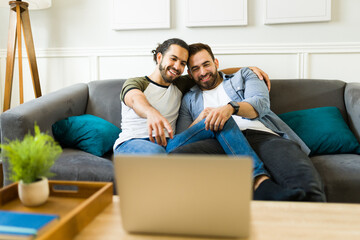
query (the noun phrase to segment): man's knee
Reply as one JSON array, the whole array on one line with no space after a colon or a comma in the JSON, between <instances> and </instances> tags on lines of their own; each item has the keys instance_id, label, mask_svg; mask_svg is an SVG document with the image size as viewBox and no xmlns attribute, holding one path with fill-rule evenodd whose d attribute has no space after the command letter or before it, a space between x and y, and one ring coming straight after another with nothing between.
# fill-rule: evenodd
<instances>
[{"instance_id":1,"label":"man's knee","mask_svg":"<svg viewBox=\"0 0 360 240\"><path fill-rule=\"evenodd\" d=\"M123 143L116 149L116 154L164 154L166 153L165 148L157 144L147 140L138 139L134 139Z\"/></svg>"},{"instance_id":2,"label":"man's knee","mask_svg":"<svg viewBox=\"0 0 360 240\"><path fill-rule=\"evenodd\" d=\"M143 148L139 150L139 153L150 154L165 154L166 152L165 148L157 144L153 144L155 145L147 145L145 150L144 148Z\"/></svg>"},{"instance_id":3,"label":"man's knee","mask_svg":"<svg viewBox=\"0 0 360 240\"><path fill-rule=\"evenodd\" d=\"M290 158L307 157L307 155L302 151L300 146L295 142L290 140L279 137L275 137L277 138L272 138L262 143L260 147L260 151L265 153L267 154L271 154L273 157L278 158L276 157Z\"/></svg>"},{"instance_id":4,"label":"man's knee","mask_svg":"<svg viewBox=\"0 0 360 240\"><path fill-rule=\"evenodd\" d=\"M310 158L303 152L298 144L290 140L279 138L273 138L261 147L267 149L261 156L266 166L276 181L285 187L292 188L299 188L305 191L306 195L305 201L317 201L322 202L326 200L321 179Z\"/></svg>"}]
</instances>

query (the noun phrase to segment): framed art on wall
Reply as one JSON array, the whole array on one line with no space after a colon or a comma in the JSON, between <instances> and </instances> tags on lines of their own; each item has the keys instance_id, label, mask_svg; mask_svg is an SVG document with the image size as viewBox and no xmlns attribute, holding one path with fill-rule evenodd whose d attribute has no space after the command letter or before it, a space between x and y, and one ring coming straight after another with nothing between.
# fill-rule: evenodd
<instances>
[{"instance_id":1,"label":"framed art on wall","mask_svg":"<svg viewBox=\"0 0 360 240\"><path fill-rule=\"evenodd\" d=\"M238 26L247 25L247 0L221 0L223 1L215 0L186 0L186 10L187 18L186 27L198 27L221 26Z\"/></svg>"},{"instance_id":2,"label":"framed art on wall","mask_svg":"<svg viewBox=\"0 0 360 240\"><path fill-rule=\"evenodd\" d=\"M312 22L331 21L331 0L265 0L265 19L264 23L267 24L295 23L302 22Z\"/></svg>"},{"instance_id":3,"label":"framed art on wall","mask_svg":"<svg viewBox=\"0 0 360 240\"><path fill-rule=\"evenodd\" d=\"M112 29L117 30L145 29L166 29L170 28L170 0L113 0L112 19Z\"/></svg>"}]
</instances>

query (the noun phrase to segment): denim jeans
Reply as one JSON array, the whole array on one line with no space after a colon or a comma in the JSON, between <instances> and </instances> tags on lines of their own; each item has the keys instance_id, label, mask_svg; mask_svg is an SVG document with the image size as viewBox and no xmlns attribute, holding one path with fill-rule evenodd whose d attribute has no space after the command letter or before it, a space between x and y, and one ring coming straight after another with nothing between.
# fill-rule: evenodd
<instances>
[{"instance_id":1,"label":"denim jeans","mask_svg":"<svg viewBox=\"0 0 360 240\"><path fill-rule=\"evenodd\" d=\"M251 147L241 131L232 117L231 116L225 124L222 130L217 132L213 132L205 129L205 119L204 119L198 123L179 134L176 134L173 139L169 139L168 143L166 147L166 152L168 153L179 147L202 140L209 139L217 139L220 144L227 155L236 155L234 156L246 155L251 157L253 161L253 177L266 174L264 175L270 176L264 167L263 163Z\"/></svg>"},{"instance_id":2,"label":"denim jeans","mask_svg":"<svg viewBox=\"0 0 360 240\"><path fill-rule=\"evenodd\" d=\"M326 197L323 184L320 176L309 157L304 153L296 142L283 138L267 132L253 130L247 129L243 133L250 145L258 155L263 162L267 170L270 174L275 182L281 186L288 189L301 189L305 191L306 195L303 200L306 201L322 202L326 201ZM174 154L225 154L225 152L219 143L216 139L206 139L174 149L171 153Z\"/></svg>"},{"instance_id":3,"label":"denim jeans","mask_svg":"<svg viewBox=\"0 0 360 240\"><path fill-rule=\"evenodd\" d=\"M115 148L114 154L144 154L148 155L153 154L166 154L166 151L164 147L155 143L151 142L149 138L134 138L136 139L131 139L124 142L119 145Z\"/></svg>"},{"instance_id":4,"label":"denim jeans","mask_svg":"<svg viewBox=\"0 0 360 240\"><path fill-rule=\"evenodd\" d=\"M116 147L115 154L124 153L147 154L157 154L168 153L179 147L202 140L212 138L218 140L227 155L246 155L252 157L253 161L253 177L265 174L269 176L268 172L265 169L263 163L252 149L241 131L234 120L231 117L226 123L222 131L214 132L205 129L205 119L190 128L179 134L176 134L173 139L168 139L166 148L150 141L148 138L140 139L132 139L127 141Z\"/></svg>"},{"instance_id":5,"label":"denim jeans","mask_svg":"<svg viewBox=\"0 0 360 240\"><path fill-rule=\"evenodd\" d=\"M289 189L293 189L298 188L304 190L306 194L304 201L324 202L327 200L321 178L310 158L302 151L300 146L295 142L275 135L270 133L253 130L245 130L244 135L253 149L263 161L267 169L275 181L282 186Z\"/></svg>"}]
</instances>

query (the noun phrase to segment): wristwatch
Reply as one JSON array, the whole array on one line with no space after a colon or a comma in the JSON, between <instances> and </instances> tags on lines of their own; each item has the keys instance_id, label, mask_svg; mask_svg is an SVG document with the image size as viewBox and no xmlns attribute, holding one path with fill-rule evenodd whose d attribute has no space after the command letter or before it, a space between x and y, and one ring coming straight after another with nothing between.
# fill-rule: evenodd
<instances>
[{"instance_id":1,"label":"wristwatch","mask_svg":"<svg viewBox=\"0 0 360 240\"><path fill-rule=\"evenodd\" d=\"M230 101L228 104L232 106L234 110L233 113L233 115L238 113L240 107L238 103L235 101Z\"/></svg>"}]
</instances>

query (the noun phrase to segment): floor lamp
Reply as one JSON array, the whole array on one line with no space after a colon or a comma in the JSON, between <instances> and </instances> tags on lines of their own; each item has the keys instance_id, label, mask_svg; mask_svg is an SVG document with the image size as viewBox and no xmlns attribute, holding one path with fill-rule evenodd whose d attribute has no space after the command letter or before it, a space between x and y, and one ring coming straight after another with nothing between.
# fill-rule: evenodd
<instances>
[{"instance_id":1,"label":"floor lamp","mask_svg":"<svg viewBox=\"0 0 360 240\"><path fill-rule=\"evenodd\" d=\"M41 91L38 71L32 34L29 15L29 2L31 4L30 9L37 9L46 8L51 6L51 0L30 0L25 2L20 0L15 1L11 1L8 3L10 6L10 15L7 50L6 69L4 100L3 111L7 111L10 107L12 88L14 69L16 45L18 46L18 55L19 77L19 84L20 104L24 103L23 84L22 61L22 50L21 35L23 29L24 40L26 48L35 95L36 98L41 96Z\"/></svg>"}]
</instances>

